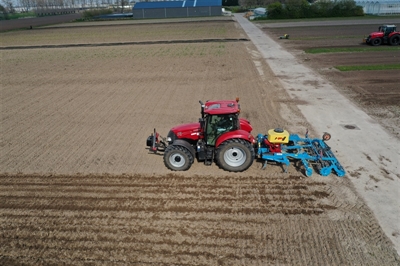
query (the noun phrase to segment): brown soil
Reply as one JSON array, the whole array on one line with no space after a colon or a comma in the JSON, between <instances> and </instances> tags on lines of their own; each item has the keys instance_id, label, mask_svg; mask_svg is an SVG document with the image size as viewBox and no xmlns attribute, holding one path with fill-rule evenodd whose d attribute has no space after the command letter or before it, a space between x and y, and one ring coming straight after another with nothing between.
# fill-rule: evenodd
<instances>
[{"instance_id":1,"label":"brown soil","mask_svg":"<svg viewBox=\"0 0 400 266\"><path fill-rule=\"evenodd\" d=\"M390 243L377 224L373 215L354 193L348 179L325 178L305 179L299 175L269 174L265 176L201 176L185 177L176 175L154 176L131 175L115 176L105 175L57 176L20 175L16 176L0 175L1 191L0 263L4 265L19 264L68 264L78 265L95 264L118 265L132 264L229 265L266 265L270 264L301 265L330 265L377 264L398 265L398 258Z\"/></svg>"},{"instance_id":2,"label":"brown soil","mask_svg":"<svg viewBox=\"0 0 400 266\"><path fill-rule=\"evenodd\" d=\"M78 47L45 49L0 50L3 65L1 78L1 105L0 214L0 265L20 264L39 265L58 264L83 265L90 264L123 265L127 264L254 265L282 264L291 265L342 265L347 264L378 265L397 265L400 258L378 224L373 214L355 192L348 177L340 178L334 176L305 178L300 168L292 166L286 174L279 165L270 164L264 172L259 161L244 173L226 173L214 165L209 167L196 162L189 171L174 175L164 167L162 156L149 153L145 146L145 140L155 126L164 136L173 125L196 121L200 114L199 100L241 98L242 116L252 121L255 134L276 127L293 129L310 127L250 41L208 42L96 47ZM207 29L224 28L220 35L226 38L246 38L245 34L234 21L199 23L195 26ZM186 39L199 39L195 32L188 30L194 25L187 23ZM177 32L160 40L175 40L182 30L181 25ZM284 121L279 112L283 109L290 113L290 121ZM159 25L142 26L143 36ZM137 32L136 26L123 25L120 29L122 33L128 27ZM132 35L132 41L140 40L140 34ZM57 36L70 29L60 28ZM7 38L20 38L8 33Z\"/></svg>"}]
</instances>

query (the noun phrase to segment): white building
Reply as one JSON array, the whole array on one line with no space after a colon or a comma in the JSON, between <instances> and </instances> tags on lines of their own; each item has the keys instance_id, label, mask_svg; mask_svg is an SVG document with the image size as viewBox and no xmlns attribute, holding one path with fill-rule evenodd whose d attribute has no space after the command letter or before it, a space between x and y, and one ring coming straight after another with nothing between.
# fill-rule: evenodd
<instances>
[{"instance_id":1,"label":"white building","mask_svg":"<svg viewBox=\"0 0 400 266\"><path fill-rule=\"evenodd\" d=\"M362 6L365 14L378 15L389 15L400 14L400 0L355 0L357 6Z\"/></svg>"}]
</instances>

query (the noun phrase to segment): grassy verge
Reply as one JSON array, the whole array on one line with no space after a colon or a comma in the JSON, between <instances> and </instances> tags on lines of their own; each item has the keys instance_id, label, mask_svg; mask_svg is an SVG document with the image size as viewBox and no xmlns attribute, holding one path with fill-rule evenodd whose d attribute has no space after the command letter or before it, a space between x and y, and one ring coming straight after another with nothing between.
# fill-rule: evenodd
<instances>
[{"instance_id":1,"label":"grassy verge","mask_svg":"<svg viewBox=\"0 0 400 266\"><path fill-rule=\"evenodd\" d=\"M23 13L18 13L8 14L8 19L16 19L27 18L36 17L36 14L33 12L25 12Z\"/></svg>"},{"instance_id":2,"label":"grassy verge","mask_svg":"<svg viewBox=\"0 0 400 266\"><path fill-rule=\"evenodd\" d=\"M311 40L309 41L318 40L336 39L358 39L362 40L361 39L366 36L365 35L353 36L344 35L342 36L328 36L310 37L292 37L289 39L298 41L297 40L301 41L305 40L306 41Z\"/></svg>"},{"instance_id":3,"label":"grassy verge","mask_svg":"<svg viewBox=\"0 0 400 266\"><path fill-rule=\"evenodd\" d=\"M325 53L330 53L349 52L372 52L393 51L398 51L400 50L400 46L382 46L378 47L368 46L364 46L362 47L347 47L327 48L314 48L306 49L305 52L308 53L312 54Z\"/></svg>"},{"instance_id":4,"label":"grassy verge","mask_svg":"<svg viewBox=\"0 0 400 266\"><path fill-rule=\"evenodd\" d=\"M372 70L387 70L400 69L400 64L384 64L382 65L363 65L345 66L335 66L335 68L341 71L353 71Z\"/></svg>"},{"instance_id":5,"label":"grassy verge","mask_svg":"<svg viewBox=\"0 0 400 266\"><path fill-rule=\"evenodd\" d=\"M365 16L345 17L336 17L316 18L311 18L291 19L271 19L256 21L258 23L273 23L290 22L294 22L292 23L298 22L319 21L335 21L356 20L370 20L386 18L391 19L395 19L400 18L400 15L386 16L381 16L365 15Z\"/></svg>"}]
</instances>

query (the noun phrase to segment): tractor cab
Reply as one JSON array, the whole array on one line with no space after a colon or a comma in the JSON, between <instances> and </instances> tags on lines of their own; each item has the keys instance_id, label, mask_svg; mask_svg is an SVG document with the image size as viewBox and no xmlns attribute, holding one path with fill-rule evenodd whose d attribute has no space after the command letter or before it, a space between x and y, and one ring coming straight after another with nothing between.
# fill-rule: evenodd
<instances>
[{"instance_id":1,"label":"tractor cab","mask_svg":"<svg viewBox=\"0 0 400 266\"><path fill-rule=\"evenodd\" d=\"M224 133L240 129L239 115L240 109L238 102L232 101L217 101L213 102L206 102L205 104L201 103L202 107L202 117L200 121L204 134L204 139L207 145L215 146L216 140Z\"/></svg>"},{"instance_id":2,"label":"tractor cab","mask_svg":"<svg viewBox=\"0 0 400 266\"><path fill-rule=\"evenodd\" d=\"M379 32L383 32L384 36L388 36L391 33L396 31L396 25L382 25L384 26L380 26L378 30Z\"/></svg>"}]
</instances>

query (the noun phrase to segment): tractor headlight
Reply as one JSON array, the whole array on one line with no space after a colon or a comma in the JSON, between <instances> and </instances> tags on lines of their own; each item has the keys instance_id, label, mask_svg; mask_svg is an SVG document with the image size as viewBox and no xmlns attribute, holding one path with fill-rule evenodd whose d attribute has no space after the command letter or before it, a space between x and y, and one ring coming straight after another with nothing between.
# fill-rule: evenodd
<instances>
[{"instance_id":1,"label":"tractor headlight","mask_svg":"<svg viewBox=\"0 0 400 266\"><path fill-rule=\"evenodd\" d=\"M177 135L172 131L169 131L169 132L166 139L168 140L166 141L170 144L172 143L177 139L178 139Z\"/></svg>"}]
</instances>

